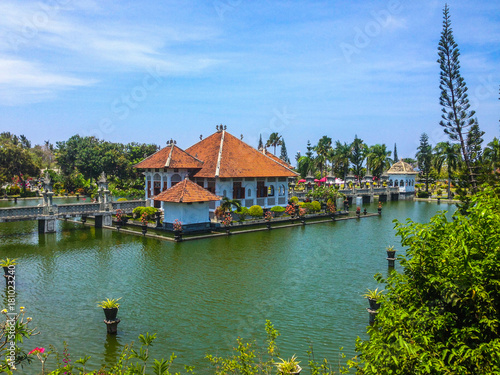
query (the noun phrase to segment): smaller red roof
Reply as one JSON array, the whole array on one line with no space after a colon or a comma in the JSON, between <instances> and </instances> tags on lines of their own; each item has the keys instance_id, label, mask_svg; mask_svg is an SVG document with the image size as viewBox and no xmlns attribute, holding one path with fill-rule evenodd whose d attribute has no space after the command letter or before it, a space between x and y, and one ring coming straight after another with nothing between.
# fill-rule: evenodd
<instances>
[{"instance_id":1,"label":"smaller red roof","mask_svg":"<svg viewBox=\"0 0 500 375\"><path fill-rule=\"evenodd\" d=\"M197 158L191 155L172 143L166 147L158 151L134 166L136 168L140 168L144 169L149 168L172 168L177 169L181 168L192 169L199 169L203 167L203 162Z\"/></svg>"},{"instance_id":2,"label":"smaller red roof","mask_svg":"<svg viewBox=\"0 0 500 375\"><path fill-rule=\"evenodd\" d=\"M199 202L218 201L222 199L215 195L204 188L188 179L184 179L184 180L180 182L156 196L152 199L159 201L178 203L190 203Z\"/></svg>"}]
</instances>

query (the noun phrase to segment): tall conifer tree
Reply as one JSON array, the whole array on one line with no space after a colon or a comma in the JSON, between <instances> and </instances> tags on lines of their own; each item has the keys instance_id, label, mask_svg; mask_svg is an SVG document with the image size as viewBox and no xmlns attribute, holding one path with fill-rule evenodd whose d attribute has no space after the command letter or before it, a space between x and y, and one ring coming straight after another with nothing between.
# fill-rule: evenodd
<instances>
[{"instance_id":1,"label":"tall conifer tree","mask_svg":"<svg viewBox=\"0 0 500 375\"><path fill-rule=\"evenodd\" d=\"M262 134L260 134L259 142L258 146L258 150L262 150L263 148Z\"/></svg>"},{"instance_id":2,"label":"tall conifer tree","mask_svg":"<svg viewBox=\"0 0 500 375\"><path fill-rule=\"evenodd\" d=\"M281 150L280 159L289 164L290 164L290 160L288 156L286 147L284 139L282 139Z\"/></svg>"},{"instance_id":3,"label":"tall conifer tree","mask_svg":"<svg viewBox=\"0 0 500 375\"><path fill-rule=\"evenodd\" d=\"M398 162L399 161L397 151L397 149L396 142L394 146L393 159L394 163Z\"/></svg>"},{"instance_id":4,"label":"tall conifer tree","mask_svg":"<svg viewBox=\"0 0 500 375\"><path fill-rule=\"evenodd\" d=\"M432 147L429 143L427 134L423 133L421 136L417 154L416 155L418 165L421 174L425 182L426 188L426 192L428 192L428 186L430 178L429 176L432 164Z\"/></svg>"},{"instance_id":5,"label":"tall conifer tree","mask_svg":"<svg viewBox=\"0 0 500 375\"><path fill-rule=\"evenodd\" d=\"M443 13L443 28L438 49L438 54L439 58L437 61L440 65L440 88L441 90L440 103L442 107L442 119L439 124L444 127L444 132L449 136L451 140L459 142L463 158L467 171L469 181L473 191L476 191L476 182L469 155L467 151L466 138L467 128L477 123L474 118L475 111L471 110L467 93L467 87L465 82L460 73L460 63L459 59L460 53L453 36L448 6L446 3Z\"/></svg>"}]
</instances>

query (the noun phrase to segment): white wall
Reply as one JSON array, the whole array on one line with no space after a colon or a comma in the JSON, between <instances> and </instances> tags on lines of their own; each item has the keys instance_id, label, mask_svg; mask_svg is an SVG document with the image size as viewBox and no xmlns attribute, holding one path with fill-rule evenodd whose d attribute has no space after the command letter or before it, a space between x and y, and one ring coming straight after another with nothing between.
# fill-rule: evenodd
<instances>
[{"instance_id":1,"label":"white wall","mask_svg":"<svg viewBox=\"0 0 500 375\"><path fill-rule=\"evenodd\" d=\"M209 216L209 206L208 202L196 203L189 204L185 203L179 203L161 202L164 210L164 222L169 223L173 223L177 218L184 225L201 223L205 223L210 221Z\"/></svg>"}]
</instances>

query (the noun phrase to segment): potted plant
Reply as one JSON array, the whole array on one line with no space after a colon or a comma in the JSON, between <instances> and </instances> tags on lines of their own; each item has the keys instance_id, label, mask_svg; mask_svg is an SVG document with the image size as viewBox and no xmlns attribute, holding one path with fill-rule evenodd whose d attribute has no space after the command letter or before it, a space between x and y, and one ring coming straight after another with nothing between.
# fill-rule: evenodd
<instances>
[{"instance_id":1,"label":"potted plant","mask_svg":"<svg viewBox=\"0 0 500 375\"><path fill-rule=\"evenodd\" d=\"M7 259L1 259L0 262L0 266L2 266L4 271L4 274L8 276L9 270L13 269L15 265L17 265L16 259L12 258L14 259L5 258Z\"/></svg>"},{"instance_id":2,"label":"potted plant","mask_svg":"<svg viewBox=\"0 0 500 375\"><path fill-rule=\"evenodd\" d=\"M287 214L291 217L292 221L292 225L293 224L296 212L296 209L294 203L290 203L292 204L288 204L285 210L286 214Z\"/></svg>"},{"instance_id":3,"label":"potted plant","mask_svg":"<svg viewBox=\"0 0 500 375\"><path fill-rule=\"evenodd\" d=\"M180 241L182 240L182 223L177 219L176 218L173 224L174 235L174 239L179 242Z\"/></svg>"},{"instance_id":4,"label":"potted plant","mask_svg":"<svg viewBox=\"0 0 500 375\"><path fill-rule=\"evenodd\" d=\"M107 299L100 302L98 302L98 307L104 308L103 309L105 315L106 321L112 321L116 320L118 309L120 305L118 302L122 297L121 297L117 299Z\"/></svg>"},{"instance_id":5,"label":"potted plant","mask_svg":"<svg viewBox=\"0 0 500 375\"><path fill-rule=\"evenodd\" d=\"M360 216L361 208L358 206L356 209L356 215L359 219Z\"/></svg>"},{"instance_id":6,"label":"potted plant","mask_svg":"<svg viewBox=\"0 0 500 375\"><path fill-rule=\"evenodd\" d=\"M226 213L223 218L222 221L222 223L226 229L226 234L230 235L230 231L229 228L232 223L232 216L230 213Z\"/></svg>"},{"instance_id":7,"label":"potted plant","mask_svg":"<svg viewBox=\"0 0 500 375\"><path fill-rule=\"evenodd\" d=\"M380 306L380 302L378 302L382 296L383 290L378 291L378 288L374 289L376 290L372 290L368 289L366 293L363 296L368 299L370 308L372 310L377 310Z\"/></svg>"},{"instance_id":8,"label":"potted plant","mask_svg":"<svg viewBox=\"0 0 500 375\"><path fill-rule=\"evenodd\" d=\"M378 206L378 214L381 215L382 209L382 202L379 201Z\"/></svg>"},{"instance_id":9,"label":"potted plant","mask_svg":"<svg viewBox=\"0 0 500 375\"><path fill-rule=\"evenodd\" d=\"M123 223L122 220L123 215L123 211L121 209L117 209L116 211L117 229L120 229Z\"/></svg>"},{"instance_id":10,"label":"potted plant","mask_svg":"<svg viewBox=\"0 0 500 375\"><path fill-rule=\"evenodd\" d=\"M267 229L271 229L271 226L270 221L271 221L273 217L273 213L269 211L267 211L264 216L266 223Z\"/></svg>"},{"instance_id":11,"label":"potted plant","mask_svg":"<svg viewBox=\"0 0 500 375\"><path fill-rule=\"evenodd\" d=\"M147 218L147 214L148 213L144 212L141 217L142 229L142 233L144 236L147 232L147 226L148 222Z\"/></svg>"},{"instance_id":12,"label":"potted plant","mask_svg":"<svg viewBox=\"0 0 500 375\"><path fill-rule=\"evenodd\" d=\"M305 208L301 207L299 207L299 216L301 221L304 226L305 224L305 215L307 211Z\"/></svg>"},{"instance_id":13,"label":"potted plant","mask_svg":"<svg viewBox=\"0 0 500 375\"><path fill-rule=\"evenodd\" d=\"M301 372L302 368L298 365L301 362L297 361L295 354L289 360L285 360L281 358L278 358L282 361L275 363L275 364L279 372L284 375L291 374L297 374L297 375Z\"/></svg>"},{"instance_id":14,"label":"potted plant","mask_svg":"<svg viewBox=\"0 0 500 375\"><path fill-rule=\"evenodd\" d=\"M387 254L387 258L395 258L396 249L395 251L394 246L389 246L387 247L386 248Z\"/></svg>"}]
</instances>

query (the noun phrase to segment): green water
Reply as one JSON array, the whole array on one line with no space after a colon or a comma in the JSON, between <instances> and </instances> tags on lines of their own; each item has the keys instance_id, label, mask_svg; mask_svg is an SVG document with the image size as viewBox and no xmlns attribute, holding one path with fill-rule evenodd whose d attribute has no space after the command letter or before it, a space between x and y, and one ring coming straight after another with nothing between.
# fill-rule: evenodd
<instances>
[{"instance_id":1,"label":"green water","mask_svg":"<svg viewBox=\"0 0 500 375\"><path fill-rule=\"evenodd\" d=\"M54 345L62 350L63 339L69 344L72 361L85 354L91 355L90 367L95 368L115 359L124 345L136 340L139 333L156 332L158 337L151 353L152 357L168 357L172 351L178 355L177 365L196 365L198 374L213 372L203 357L208 353L223 355L229 352L238 337L263 343L265 319L270 319L282 334L278 341L282 357L298 356L305 364L307 360L306 350L311 343L317 359L325 357L336 363L340 345L348 357L353 356L356 336L366 337L364 332L368 323L367 302L361 295L368 288L378 287L372 276L378 272L387 275L386 246L393 245L401 251L401 247L393 229L392 219L404 220L408 217L424 223L439 210L454 210L454 206L423 202L402 202L385 203L382 216L203 240L180 243L165 242L58 221L56 234L37 235L37 222L0 223L0 257L18 258L17 275L17 306L25 306L41 334L26 341L26 347ZM107 337L102 309L95 307L98 300L123 297L118 316L121 320L117 337ZM27 374L35 373L40 369L37 363L21 371ZM376 205L366 205L369 212L376 212Z\"/></svg>"}]
</instances>

